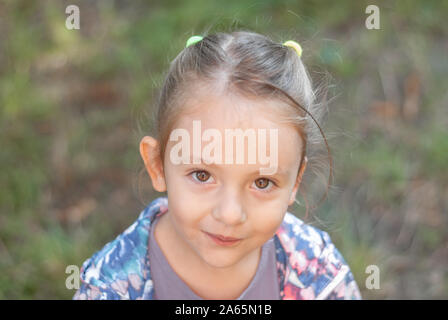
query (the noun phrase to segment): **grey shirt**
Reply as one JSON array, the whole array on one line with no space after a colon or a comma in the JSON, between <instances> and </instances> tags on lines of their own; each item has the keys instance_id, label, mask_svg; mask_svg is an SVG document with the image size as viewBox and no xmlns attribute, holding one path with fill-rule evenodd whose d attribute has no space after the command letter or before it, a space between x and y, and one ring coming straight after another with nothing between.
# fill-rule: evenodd
<instances>
[{"instance_id":1,"label":"grey shirt","mask_svg":"<svg viewBox=\"0 0 448 320\"><path fill-rule=\"evenodd\" d=\"M150 270L154 285L154 299L163 300L204 300L194 293L188 286L174 271L169 264L159 246L154 236L155 225L159 219L158 217L154 220L150 230L149 250ZM275 244L272 237L262 247L262 251L261 256L256 273L248 287L242 293L236 300L279 300L280 298L276 264Z\"/></svg>"}]
</instances>

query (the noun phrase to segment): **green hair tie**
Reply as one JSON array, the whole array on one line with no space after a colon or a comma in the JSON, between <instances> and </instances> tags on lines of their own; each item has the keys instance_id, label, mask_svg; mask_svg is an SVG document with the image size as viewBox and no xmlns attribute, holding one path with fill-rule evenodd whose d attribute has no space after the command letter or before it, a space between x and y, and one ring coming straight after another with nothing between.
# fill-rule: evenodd
<instances>
[{"instance_id":1,"label":"green hair tie","mask_svg":"<svg viewBox=\"0 0 448 320\"><path fill-rule=\"evenodd\" d=\"M198 42L202 40L204 38L201 36L192 36L187 40L186 45L186 47L190 47L189 46Z\"/></svg>"},{"instance_id":2,"label":"green hair tie","mask_svg":"<svg viewBox=\"0 0 448 320\"><path fill-rule=\"evenodd\" d=\"M292 40L289 40L283 43L284 46L288 46L294 49L300 58L302 54L302 49L300 45L296 42Z\"/></svg>"}]
</instances>

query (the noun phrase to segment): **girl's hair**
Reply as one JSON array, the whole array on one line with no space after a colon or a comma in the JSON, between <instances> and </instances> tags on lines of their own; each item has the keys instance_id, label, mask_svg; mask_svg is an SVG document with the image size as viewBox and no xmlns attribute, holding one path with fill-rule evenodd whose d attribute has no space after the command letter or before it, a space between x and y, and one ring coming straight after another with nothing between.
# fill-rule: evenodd
<instances>
[{"instance_id":1,"label":"girl's hair","mask_svg":"<svg viewBox=\"0 0 448 320\"><path fill-rule=\"evenodd\" d=\"M324 138L330 164L330 172L326 191L324 196L319 203L324 199L328 192L328 187L332 178L332 163L331 154L326 138L316 119L320 119L324 114L324 108L315 102L317 97L307 70L295 50L271 40L267 37L250 31L235 31L230 33L218 33L206 36L200 41L185 48L178 55L171 63L161 90L157 104L153 127L160 146L159 151L163 162L166 147L170 133L175 123L182 112L182 103L188 96L188 92L194 92L193 86L206 83L223 83L235 92L254 98L271 98L283 100L288 106L288 122L295 124L303 141L301 167L306 154L309 160L309 150L312 145L320 141L320 135ZM306 207L308 216L308 202L304 196Z\"/></svg>"}]
</instances>

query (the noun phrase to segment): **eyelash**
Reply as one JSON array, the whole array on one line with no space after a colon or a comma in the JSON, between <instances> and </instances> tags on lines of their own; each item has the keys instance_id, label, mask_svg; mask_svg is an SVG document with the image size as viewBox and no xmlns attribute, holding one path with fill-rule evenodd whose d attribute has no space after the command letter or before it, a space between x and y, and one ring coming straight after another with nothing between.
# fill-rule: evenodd
<instances>
[{"instance_id":1,"label":"eyelash","mask_svg":"<svg viewBox=\"0 0 448 320\"><path fill-rule=\"evenodd\" d=\"M198 183L202 184L206 184L208 182L205 182L201 181L194 176L194 174L202 172L204 172L208 173L207 171L199 169L197 169L193 171L188 174L189 176L193 176L193 179ZM211 178L211 175L210 176Z\"/></svg>"},{"instance_id":2,"label":"eyelash","mask_svg":"<svg viewBox=\"0 0 448 320\"><path fill-rule=\"evenodd\" d=\"M267 178L263 177L261 177L256 180L261 179L266 179L268 182L268 187L270 182L272 186L273 187L269 188L267 187L263 189L256 188L256 190L266 193L271 192L273 188L278 186L276 182ZM189 172L188 175L188 176L192 176L193 180L198 183L201 184L207 184L207 182L203 182L197 179L194 175L195 174L200 172L204 172L209 174L210 176L211 177L210 173L209 173L205 170L197 168L193 169L195 170Z\"/></svg>"},{"instance_id":3,"label":"eyelash","mask_svg":"<svg viewBox=\"0 0 448 320\"><path fill-rule=\"evenodd\" d=\"M260 179L264 179L267 180L268 184L268 186L266 188L262 189L256 188L256 190L266 193L267 193L271 192L273 188L277 186L277 184L273 181L269 179L264 177L261 177L256 180ZM271 184L271 187L269 187L269 184Z\"/></svg>"}]
</instances>

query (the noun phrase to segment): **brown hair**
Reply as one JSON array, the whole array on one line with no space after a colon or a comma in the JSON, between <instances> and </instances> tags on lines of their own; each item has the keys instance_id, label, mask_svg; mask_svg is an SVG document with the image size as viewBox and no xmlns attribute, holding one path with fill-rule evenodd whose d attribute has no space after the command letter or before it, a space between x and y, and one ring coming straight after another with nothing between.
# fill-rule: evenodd
<instances>
[{"instance_id":1,"label":"brown hair","mask_svg":"<svg viewBox=\"0 0 448 320\"><path fill-rule=\"evenodd\" d=\"M219 32L211 35L204 36L202 40L182 50L171 63L160 92L153 120L153 127L160 146L160 154L163 162L167 142L171 131L176 121L183 110L181 101L185 100L190 85L202 80L210 83L221 82L242 94L257 97L281 99L289 105L289 113L288 122L295 124L303 141L301 167L306 154L311 163L309 155L311 147L319 143L322 135L327 151L330 164L330 172L326 191L319 203L325 199L332 177L332 157L326 138L318 122L324 115L325 108L316 102L317 92L313 90L311 79L301 59L294 49L275 42L263 35L249 31L235 31L230 33ZM304 196L306 207L308 216L308 202Z\"/></svg>"}]
</instances>

